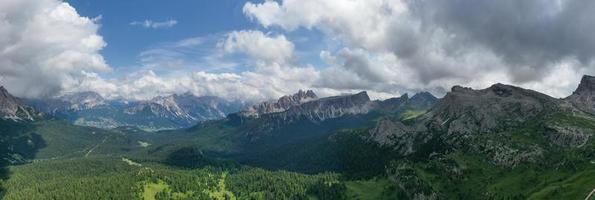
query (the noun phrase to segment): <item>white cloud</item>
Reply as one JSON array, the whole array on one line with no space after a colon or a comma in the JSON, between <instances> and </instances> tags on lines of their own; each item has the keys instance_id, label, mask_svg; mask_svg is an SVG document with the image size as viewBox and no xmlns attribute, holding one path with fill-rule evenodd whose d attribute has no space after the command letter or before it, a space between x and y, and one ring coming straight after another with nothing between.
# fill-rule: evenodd
<instances>
[{"instance_id":1,"label":"white cloud","mask_svg":"<svg viewBox=\"0 0 595 200\"><path fill-rule=\"evenodd\" d=\"M326 0L283 0L280 5L277 1L266 1L260 4L251 3L251 2L246 3L243 9L244 13L250 18L256 20L266 27L277 26L289 31L302 27L310 29L318 29L324 32L329 36L335 39L341 39L354 45L366 48L382 48L387 46L388 39L394 37L389 31L398 18L407 14L407 10L401 1L385 0L356 0L348 1Z\"/></svg>"},{"instance_id":2,"label":"white cloud","mask_svg":"<svg viewBox=\"0 0 595 200\"><path fill-rule=\"evenodd\" d=\"M115 99L119 98L140 100L153 98L157 95L167 95L177 93L191 92L197 95L209 95L232 99L250 101L256 101L279 97L286 94L293 93L300 89L307 88L312 84L313 79L317 78L318 72L311 67L301 68L283 68L276 65L265 70L259 70L236 73L212 73L201 71L192 72L190 73L182 71L172 71L165 74L156 74L153 70L143 71L139 71L118 79L104 79L95 73L85 73L86 78L75 83L76 85L64 91L66 93L88 91L95 91L107 98Z\"/></svg>"},{"instance_id":3,"label":"white cloud","mask_svg":"<svg viewBox=\"0 0 595 200\"><path fill-rule=\"evenodd\" d=\"M96 91L107 98L142 99L149 99L159 95L166 95L177 93L191 92L197 95L211 95L231 99L250 101L256 101L265 100L296 92L300 89L312 88L320 77L320 72L311 66L297 66L288 62L293 56L293 44L281 35L272 36L255 31L242 31L221 35L214 46L216 53L223 53L222 58L232 54L240 54L248 56L251 61L245 63L249 69L241 72L219 72L215 73L202 70L192 70L171 68L165 71L159 72L146 67L120 78L110 79L104 79L96 73L85 73L85 78L75 83L64 92ZM210 39L195 39L182 40L177 42L163 44L160 48L152 49L144 52L143 54L169 54L173 52L181 53L180 48L184 49L202 44ZM338 94L343 91L319 88L322 95ZM253 44L260 49L253 48L248 44ZM155 52L161 49L166 52ZM141 60L148 57L140 56Z\"/></svg>"},{"instance_id":4,"label":"white cloud","mask_svg":"<svg viewBox=\"0 0 595 200\"><path fill-rule=\"evenodd\" d=\"M273 36L267 35L259 31L251 30L246 31L234 31L227 34L225 39L218 44L219 48L223 49L227 53L242 53L247 55L256 60L265 62L266 64L277 63L286 63L293 57L294 51L294 44L288 40L284 35L279 35Z\"/></svg>"},{"instance_id":5,"label":"white cloud","mask_svg":"<svg viewBox=\"0 0 595 200\"><path fill-rule=\"evenodd\" d=\"M136 21L130 22L130 25L133 26L140 26L145 28L160 29L165 29L170 28L178 24L178 21L176 20L170 19L172 20L163 21L159 22L159 21L146 20L142 21Z\"/></svg>"},{"instance_id":6,"label":"white cloud","mask_svg":"<svg viewBox=\"0 0 595 200\"><path fill-rule=\"evenodd\" d=\"M0 83L7 86L12 94L29 97L55 94L72 82L76 82L85 72L107 72L111 70L99 52L106 44L97 32L99 25L97 24L98 18L94 19L80 16L75 9L67 3L57 0L11 0L0 2L0 43L0 74L4 77Z\"/></svg>"},{"instance_id":7,"label":"white cloud","mask_svg":"<svg viewBox=\"0 0 595 200\"><path fill-rule=\"evenodd\" d=\"M59 92L96 91L109 98L146 99L156 96L190 91L198 95L213 95L231 99L258 100L268 99L295 92L299 89L313 89L323 96L367 90L372 97L385 98L426 89L440 95L454 85L460 85L483 88L497 82L519 85L559 97L567 96L576 86L582 74L595 72L595 64L591 58L595 53L595 40L587 34L595 25L586 17L595 4L572 1L551 5L535 0L520 2L511 0L493 1L481 0L461 6L456 2L442 2L436 5L424 1L362 0L341 1L333 0L299 0L265 1L261 3L246 3L243 10L246 15L263 26L266 31L252 30L232 31L226 34L192 38L155 45L138 54L140 65L117 78L105 79L101 74L111 70L99 52L106 44L97 32L101 16L92 19L79 16L75 9L59 0L19 1L10 0L0 3L0 81L18 96L40 96ZM324 34L323 40L332 44L317 50L324 66L310 66L307 60L299 60L303 49L296 50L296 45L285 34L301 28L309 29ZM149 28L167 28L177 25L177 20L159 22L147 20L129 24ZM529 10L525 13L509 12L523 6ZM487 20L490 27L475 20ZM519 24L509 23L512 19L519 19ZM463 11L467 17L458 16Z\"/></svg>"},{"instance_id":8,"label":"white cloud","mask_svg":"<svg viewBox=\"0 0 595 200\"><path fill-rule=\"evenodd\" d=\"M343 89L358 88L384 92L426 90L443 91L457 84L481 88L497 82L521 85L536 89L551 95L561 97L569 95L578 82L577 74L591 72L595 67L593 60L595 56L595 38L585 33L594 32L595 21L589 20L595 10L595 3L577 0L552 2L541 0L518 1L512 0L493 1L483 0L470 2L462 1L443 1L436 3L431 1L359 0L344 1L332 0L282 0L257 3L247 2L242 10L246 15L266 28L277 27L289 32L302 28L321 31L327 39L343 46L343 50L324 53L322 57L331 67L322 71L322 78L316 86ZM554 79L548 74L564 72L563 78ZM340 74L350 80L337 79L333 74Z\"/></svg>"}]
</instances>

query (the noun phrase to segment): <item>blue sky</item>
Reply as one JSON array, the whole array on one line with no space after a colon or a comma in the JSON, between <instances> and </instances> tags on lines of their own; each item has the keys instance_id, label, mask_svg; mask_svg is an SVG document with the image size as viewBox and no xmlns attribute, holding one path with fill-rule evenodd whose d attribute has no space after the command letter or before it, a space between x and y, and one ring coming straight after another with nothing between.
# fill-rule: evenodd
<instances>
[{"instance_id":1,"label":"blue sky","mask_svg":"<svg viewBox=\"0 0 595 200\"><path fill-rule=\"evenodd\" d=\"M222 66L216 66L216 63L207 63L203 61L204 57L208 57L216 47L217 42L223 38L226 33L237 30L258 30L271 34L277 34L284 31L276 27L265 28L256 21L250 20L243 12L243 8L246 2L260 3L264 1L222 0L207 1L199 0L178 0L174 2L161 0L101 0L67 0L78 12L82 16L93 17L99 17L100 28L98 32L104 39L107 45L101 52L109 65L114 69L114 73L104 74L105 77L117 77L142 69L147 61L143 61L143 53L151 50L166 48L174 43L185 40L198 39L204 40L200 44L189 49L177 51L175 57L184 60L174 64L179 65L174 70L197 70L219 72L240 72L251 69L251 65L243 55L229 55L221 58ZM326 64L319 59L319 51L330 45L325 43L323 35L317 30L301 28L284 34L294 43L296 50L296 56L302 64L309 64L319 69ZM143 22L147 20L159 23L159 22L176 21L175 25L170 27L152 28L130 25L135 22ZM166 73L172 69L164 68L151 68L155 73ZM173 56L166 53L159 55L168 58ZM149 60L155 65L163 64L153 60ZM224 65L234 63L235 67L231 68Z\"/></svg>"},{"instance_id":2,"label":"blue sky","mask_svg":"<svg viewBox=\"0 0 595 200\"><path fill-rule=\"evenodd\" d=\"M103 36L108 45L102 50L102 54L110 65L115 68L131 67L138 64L137 58L142 51L168 42L172 42L194 37L207 37L214 34L221 34L232 30L258 28L257 24L251 23L241 11L245 1L235 0L200 1L194 0L176 0L176 2L160 0L82 0L67 0L82 16L93 17L101 16L99 34ZM130 25L131 22L149 20L160 22L174 19L178 22L174 27L153 29Z\"/></svg>"}]
</instances>

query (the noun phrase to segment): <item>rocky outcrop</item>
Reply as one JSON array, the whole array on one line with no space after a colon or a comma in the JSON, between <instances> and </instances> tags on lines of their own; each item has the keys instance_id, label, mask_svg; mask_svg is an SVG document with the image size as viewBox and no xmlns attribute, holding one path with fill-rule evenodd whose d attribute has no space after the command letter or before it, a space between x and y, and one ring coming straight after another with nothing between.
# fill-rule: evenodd
<instances>
[{"instance_id":1,"label":"rocky outcrop","mask_svg":"<svg viewBox=\"0 0 595 200\"><path fill-rule=\"evenodd\" d=\"M304 91L300 90L295 94L284 96L275 101L270 101L261 103L250 107L239 112L239 115L245 117L258 117L265 114L277 113L286 111L290 108L301 104L310 101L318 99L317 95L311 90Z\"/></svg>"},{"instance_id":2,"label":"rocky outcrop","mask_svg":"<svg viewBox=\"0 0 595 200\"><path fill-rule=\"evenodd\" d=\"M533 118L546 111L553 111L558 109L561 101L559 100L537 92L513 86L501 84L496 84L486 89L478 90L456 86L427 113L421 117L421 121L433 130L445 132L449 135L461 134L465 135L472 134L488 133L513 128Z\"/></svg>"},{"instance_id":3,"label":"rocky outcrop","mask_svg":"<svg viewBox=\"0 0 595 200\"><path fill-rule=\"evenodd\" d=\"M287 108L286 111L277 113L270 114L269 117L280 121L289 122L300 119L305 119L316 122L341 117L347 115L365 114L369 112L374 106L373 102L370 99L366 92L361 92L356 94L330 97L307 101Z\"/></svg>"},{"instance_id":4,"label":"rocky outcrop","mask_svg":"<svg viewBox=\"0 0 595 200\"><path fill-rule=\"evenodd\" d=\"M421 93L417 93L411 97L408 101L408 105L413 108L415 109L424 110L432 107L438 100L435 96L428 92L419 92Z\"/></svg>"},{"instance_id":5,"label":"rocky outcrop","mask_svg":"<svg viewBox=\"0 0 595 200\"><path fill-rule=\"evenodd\" d=\"M430 134L424 134L426 129L422 126L408 126L399 121L393 121L388 119L384 119L379 121L375 127L370 131L371 135L370 139L376 142L382 146L386 146L391 147L401 155L407 156L415 152L416 145L427 142L430 138Z\"/></svg>"},{"instance_id":6,"label":"rocky outcrop","mask_svg":"<svg viewBox=\"0 0 595 200\"><path fill-rule=\"evenodd\" d=\"M586 144L593 135L593 133L588 131L583 128L569 126L551 125L546 126L546 137L550 142L559 146L566 147L580 147Z\"/></svg>"},{"instance_id":7,"label":"rocky outcrop","mask_svg":"<svg viewBox=\"0 0 595 200\"><path fill-rule=\"evenodd\" d=\"M578 109L582 111L590 114L595 116L595 77L586 75L582 77L582 78L577 89L573 92L574 93L565 99L565 100L569 102L573 105Z\"/></svg>"},{"instance_id":8,"label":"rocky outcrop","mask_svg":"<svg viewBox=\"0 0 595 200\"><path fill-rule=\"evenodd\" d=\"M543 157L544 150L535 144L524 149L513 148L509 146L501 144L489 144L484 146L489 150L486 150L490 158L491 163L499 166L508 167L514 167L522 163L531 162L536 162Z\"/></svg>"},{"instance_id":9,"label":"rocky outcrop","mask_svg":"<svg viewBox=\"0 0 595 200\"><path fill-rule=\"evenodd\" d=\"M0 86L0 118L6 119L19 120L34 120L42 115L37 112L32 108L24 105L21 100L13 96L2 86Z\"/></svg>"},{"instance_id":10,"label":"rocky outcrop","mask_svg":"<svg viewBox=\"0 0 595 200\"><path fill-rule=\"evenodd\" d=\"M483 136L517 129L527 122L534 120L546 113L553 113L561 109L562 101L534 91L503 84L495 84L488 88L480 90L475 90L458 86L453 87L451 92L441 99L427 112L406 125L398 121L380 120L374 128L370 130L370 138L381 145L391 147L403 156L410 155L425 147L425 151L440 151L441 146L448 148L458 148L475 149L479 152L491 155L494 163L501 165L514 166L521 162L536 160L541 155L539 148L531 149L519 149L500 144L492 143L478 139ZM482 148L473 148L478 146Z\"/></svg>"},{"instance_id":11,"label":"rocky outcrop","mask_svg":"<svg viewBox=\"0 0 595 200\"><path fill-rule=\"evenodd\" d=\"M422 92L414 94L411 98L407 93L399 97L391 98L382 101L378 101L377 109L384 110L400 110L404 108L421 111L423 110L427 110L433 106L439 99L434 96L428 92Z\"/></svg>"}]
</instances>

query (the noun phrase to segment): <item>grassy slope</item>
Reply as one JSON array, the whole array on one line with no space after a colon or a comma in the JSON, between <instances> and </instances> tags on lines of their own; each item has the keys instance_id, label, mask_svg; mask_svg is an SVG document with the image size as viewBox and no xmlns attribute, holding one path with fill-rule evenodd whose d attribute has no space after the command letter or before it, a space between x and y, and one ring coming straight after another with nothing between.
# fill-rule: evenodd
<instances>
[{"instance_id":1,"label":"grassy slope","mask_svg":"<svg viewBox=\"0 0 595 200\"><path fill-rule=\"evenodd\" d=\"M438 193L445 198L452 199L482 198L497 199L584 199L589 192L595 188L595 182L593 178L595 167L595 140L591 139L590 142L580 147L560 147L548 142L544 135L543 123L553 123L582 128L588 130L595 130L595 119L583 116L573 116L559 113L553 115L549 115L539 120L528 122L524 126L509 132L482 135L474 142L492 141L496 145L505 145L520 149L535 145L544 149L543 156L536 162L528 162L512 167L505 167L492 164L489 160L490 154L472 153L463 149L430 159L423 159L411 162L396 161L392 168L397 169L400 165L403 171L415 178L407 180L417 188L427 188Z\"/></svg>"},{"instance_id":2,"label":"grassy slope","mask_svg":"<svg viewBox=\"0 0 595 200\"><path fill-rule=\"evenodd\" d=\"M35 122L30 126L33 127L21 135L36 134L40 136L44 144L38 151L35 156L36 160L80 157L94 155L121 155L140 146L132 135L126 135L116 132L96 128L75 126L63 121L49 120Z\"/></svg>"},{"instance_id":3,"label":"grassy slope","mask_svg":"<svg viewBox=\"0 0 595 200\"><path fill-rule=\"evenodd\" d=\"M371 180L366 180L350 181L346 182L347 192L347 198L352 199L370 200L389 199L395 199L396 194L393 194L396 186L387 179L369 179Z\"/></svg>"}]
</instances>

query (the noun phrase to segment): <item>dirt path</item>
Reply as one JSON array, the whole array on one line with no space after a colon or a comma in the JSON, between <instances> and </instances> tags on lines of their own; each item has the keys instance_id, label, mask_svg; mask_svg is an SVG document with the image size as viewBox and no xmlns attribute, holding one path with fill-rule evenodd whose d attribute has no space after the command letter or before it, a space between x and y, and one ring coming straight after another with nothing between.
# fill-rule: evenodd
<instances>
[{"instance_id":1,"label":"dirt path","mask_svg":"<svg viewBox=\"0 0 595 200\"><path fill-rule=\"evenodd\" d=\"M591 200L591 198L595 193L595 189L593 189L585 199L586 200Z\"/></svg>"},{"instance_id":2,"label":"dirt path","mask_svg":"<svg viewBox=\"0 0 595 200\"><path fill-rule=\"evenodd\" d=\"M86 153L84 157L88 157L89 154L93 152L93 150L94 150L99 146L104 143L105 143L108 137L107 135L102 141L102 142L97 144Z\"/></svg>"}]
</instances>

